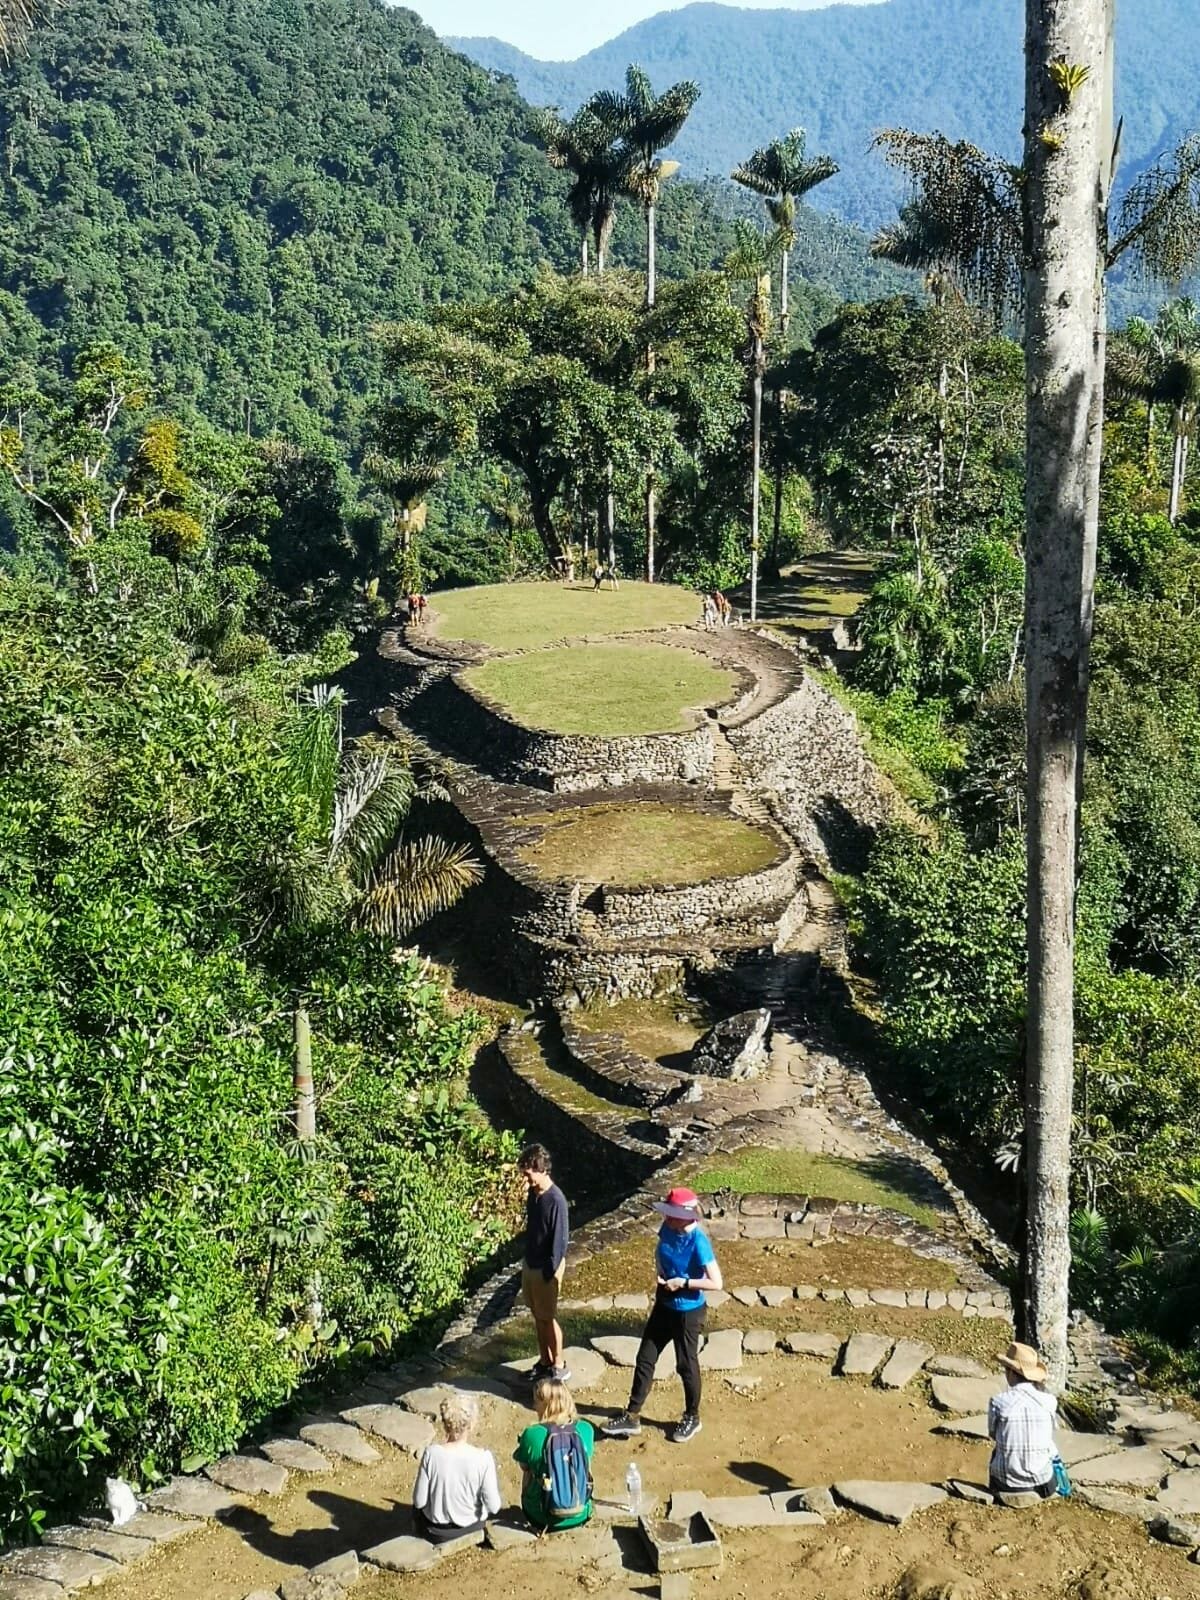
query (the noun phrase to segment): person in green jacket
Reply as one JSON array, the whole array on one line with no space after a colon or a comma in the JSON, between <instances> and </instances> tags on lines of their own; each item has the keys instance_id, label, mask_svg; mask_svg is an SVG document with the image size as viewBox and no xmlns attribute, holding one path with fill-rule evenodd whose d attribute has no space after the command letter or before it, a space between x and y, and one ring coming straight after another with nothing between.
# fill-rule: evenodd
<instances>
[{"instance_id":1,"label":"person in green jacket","mask_svg":"<svg viewBox=\"0 0 1200 1600\"><path fill-rule=\"evenodd\" d=\"M526 1516L535 1527L544 1530L551 1526L543 1484L543 1462L550 1426L573 1427L578 1435L589 1463L593 1457L595 1438L592 1423L578 1417L571 1392L563 1383L553 1379L542 1379L535 1386L533 1398L539 1422L524 1429L519 1438L513 1460L523 1469L522 1508ZM554 1519L554 1529L577 1527L587 1522L592 1515L593 1503L589 1497L581 1513L572 1517Z\"/></svg>"}]
</instances>

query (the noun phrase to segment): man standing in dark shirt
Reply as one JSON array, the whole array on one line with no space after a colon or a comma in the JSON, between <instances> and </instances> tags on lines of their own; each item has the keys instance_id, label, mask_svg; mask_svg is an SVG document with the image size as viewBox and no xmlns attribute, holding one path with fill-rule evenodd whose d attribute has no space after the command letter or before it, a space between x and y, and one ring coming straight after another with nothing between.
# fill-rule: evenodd
<instances>
[{"instance_id":1,"label":"man standing in dark shirt","mask_svg":"<svg viewBox=\"0 0 1200 1600\"><path fill-rule=\"evenodd\" d=\"M527 1183L527 1225L524 1263L522 1271L522 1293L534 1319L539 1348L539 1362L532 1375L535 1382L545 1376L564 1383L572 1376L563 1362L563 1335L556 1316L568 1242L568 1210L565 1196L552 1180L550 1153L539 1143L522 1150L518 1166Z\"/></svg>"}]
</instances>

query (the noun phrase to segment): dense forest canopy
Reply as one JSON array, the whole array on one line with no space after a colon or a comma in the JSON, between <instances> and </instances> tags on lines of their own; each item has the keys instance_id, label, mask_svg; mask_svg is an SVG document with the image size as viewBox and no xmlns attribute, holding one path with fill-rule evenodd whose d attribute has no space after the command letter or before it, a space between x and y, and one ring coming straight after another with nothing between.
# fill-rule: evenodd
<instances>
[{"instance_id":1,"label":"dense forest canopy","mask_svg":"<svg viewBox=\"0 0 1200 1600\"><path fill-rule=\"evenodd\" d=\"M840 176L820 191L816 204L871 229L890 217L899 191L895 180L868 152L873 135L883 126L934 128L1015 160L1020 150L1023 10L1018 0L887 0L883 4L810 10L747 10L725 5L697 4L661 12L574 62L537 61L494 38L451 41L475 61L514 80L528 100L572 110L595 91L619 80L627 61L640 61L655 78L693 78L709 88L675 151L688 174L727 173L747 152L793 126L804 125L816 147L833 151L841 166ZM1138 0L1117 7L1118 97L1124 118L1123 159L1127 172L1137 172L1173 144L1193 121L1200 62L1200 37L1191 0Z\"/></svg>"}]
</instances>

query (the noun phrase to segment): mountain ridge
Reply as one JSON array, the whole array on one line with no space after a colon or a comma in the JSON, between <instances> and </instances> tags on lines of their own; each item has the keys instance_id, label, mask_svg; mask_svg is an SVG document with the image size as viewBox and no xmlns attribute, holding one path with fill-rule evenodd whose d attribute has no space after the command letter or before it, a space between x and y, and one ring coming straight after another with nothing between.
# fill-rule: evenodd
<instances>
[{"instance_id":1,"label":"mountain ridge","mask_svg":"<svg viewBox=\"0 0 1200 1600\"><path fill-rule=\"evenodd\" d=\"M672 151L690 176L727 172L755 148L795 126L806 127L811 149L830 153L842 167L840 175L814 195L814 204L871 229L893 215L900 183L868 149L875 131L887 125L939 130L1014 160L1019 156L1023 83L1023 21L1020 0L897 0L800 11L757 11L702 1L646 19L574 62L540 62L501 42L458 38L446 42L490 70L512 78L526 100L572 110L597 88L617 86L630 60L645 66L657 85L688 76L701 82L701 100ZM1118 108L1125 118L1123 181L1127 182L1200 120L1200 29L1194 25L1194 0L1139 0L1138 6L1118 9Z\"/></svg>"}]
</instances>

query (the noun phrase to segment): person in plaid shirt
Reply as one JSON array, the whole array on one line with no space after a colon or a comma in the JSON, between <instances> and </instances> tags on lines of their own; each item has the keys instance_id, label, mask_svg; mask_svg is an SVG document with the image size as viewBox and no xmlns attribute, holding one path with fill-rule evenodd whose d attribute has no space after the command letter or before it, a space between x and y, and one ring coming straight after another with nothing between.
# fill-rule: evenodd
<instances>
[{"instance_id":1,"label":"person in plaid shirt","mask_svg":"<svg viewBox=\"0 0 1200 1600\"><path fill-rule=\"evenodd\" d=\"M1056 1453L1054 1434L1057 1399L1043 1387L1049 1373L1032 1346L1014 1342L1000 1359L1007 1372L1008 1387L989 1401L988 1430L994 1446L989 1468L989 1484L993 1493L1031 1492L1048 1499L1057 1491L1053 1464Z\"/></svg>"}]
</instances>

